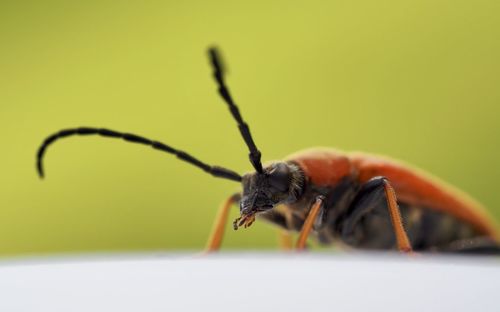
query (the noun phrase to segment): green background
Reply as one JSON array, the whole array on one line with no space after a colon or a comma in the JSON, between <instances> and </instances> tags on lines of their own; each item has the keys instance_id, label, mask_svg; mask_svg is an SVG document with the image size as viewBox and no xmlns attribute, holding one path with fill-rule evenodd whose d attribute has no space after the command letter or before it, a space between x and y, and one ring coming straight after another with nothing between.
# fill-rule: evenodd
<instances>
[{"instance_id":1,"label":"green background","mask_svg":"<svg viewBox=\"0 0 500 312\"><path fill-rule=\"evenodd\" d=\"M172 157L146 148L96 137L74 138L59 142L48 151L46 160L47 178L40 182L34 170L36 148L47 135L62 128L87 125L137 133L185 150L207 162L222 165L241 172L251 170L245 146L223 102L217 96L206 57L206 47L216 42L223 50L230 72L228 82L265 160L279 159L297 150L314 146L327 146L389 155L410 162L461 188L479 200L499 219L500 199L497 182L500 172L499 117L500 109L500 1L458 1L382 1L363 0L357 1L152 1L127 2L111 1L2 1L0 5L0 167L0 255L87 251L199 249L203 246L220 201L240 187L233 182L213 178ZM248 230L228 231L224 247L244 249L274 248L277 241L273 227L259 222Z\"/></svg>"}]
</instances>

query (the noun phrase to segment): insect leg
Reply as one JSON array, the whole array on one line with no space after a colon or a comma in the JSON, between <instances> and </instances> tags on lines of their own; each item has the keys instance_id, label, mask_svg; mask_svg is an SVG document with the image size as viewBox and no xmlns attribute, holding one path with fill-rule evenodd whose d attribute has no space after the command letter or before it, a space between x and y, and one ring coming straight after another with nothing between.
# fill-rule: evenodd
<instances>
[{"instance_id":1,"label":"insect leg","mask_svg":"<svg viewBox=\"0 0 500 312\"><path fill-rule=\"evenodd\" d=\"M226 226L229 213L230 209L234 204L239 202L241 198L241 194L237 193L231 196L224 201L220 207L214 222L213 227L205 248L205 252L214 252L219 250L221 246L224 234L225 226Z\"/></svg>"},{"instance_id":2,"label":"insect leg","mask_svg":"<svg viewBox=\"0 0 500 312\"><path fill-rule=\"evenodd\" d=\"M384 177L376 177L363 184L350 206L349 211L342 222L341 233L343 240L354 247L374 249L388 249L393 244L394 236L396 240L396 244L399 250L403 252L411 252L412 248L407 233L404 228L400 211L394 190L387 179ZM394 234L387 232L387 225L391 226Z\"/></svg>"},{"instance_id":3,"label":"insect leg","mask_svg":"<svg viewBox=\"0 0 500 312\"><path fill-rule=\"evenodd\" d=\"M296 244L296 249L301 250L305 249L307 239L312 229L318 215L320 211L323 207L325 199L324 196L319 195L316 199L309 212L300 232L299 237Z\"/></svg>"},{"instance_id":4,"label":"insect leg","mask_svg":"<svg viewBox=\"0 0 500 312\"><path fill-rule=\"evenodd\" d=\"M291 234L289 231L281 229L279 229L278 232L279 243L280 249L285 250L289 250L293 249L292 235Z\"/></svg>"},{"instance_id":5,"label":"insect leg","mask_svg":"<svg viewBox=\"0 0 500 312\"><path fill-rule=\"evenodd\" d=\"M401 252L412 252L412 248L407 234L404 228L403 224L400 210L397 201L396 194L389 182L386 178L382 178L386 198L392 223L396 237L398 248Z\"/></svg>"},{"instance_id":6,"label":"insect leg","mask_svg":"<svg viewBox=\"0 0 500 312\"><path fill-rule=\"evenodd\" d=\"M278 241L280 249L285 250L289 250L293 249L292 235L291 231L295 230L293 216L285 208L281 207L277 207L271 210L261 213L258 217L259 219L265 221L274 225L278 227L277 231Z\"/></svg>"}]
</instances>

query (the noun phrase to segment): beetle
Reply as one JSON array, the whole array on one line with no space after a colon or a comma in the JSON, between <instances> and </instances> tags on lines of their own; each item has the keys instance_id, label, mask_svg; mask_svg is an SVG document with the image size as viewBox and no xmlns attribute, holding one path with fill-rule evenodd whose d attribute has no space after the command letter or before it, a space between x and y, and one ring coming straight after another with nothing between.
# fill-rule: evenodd
<instances>
[{"instance_id":1,"label":"beetle","mask_svg":"<svg viewBox=\"0 0 500 312\"><path fill-rule=\"evenodd\" d=\"M480 204L466 195L423 171L389 158L359 153L348 153L326 148L305 150L291 155L284 160L272 162L264 166L261 161L261 153L254 142L248 125L244 120L226 84L225 71L220 54L216 48L209 48L208 53L219 94L227 105L249 150L249 159L255 171L242 175L223 167L209 165L187 153L160 142L137 135L101 128L82 127L61 130L47 137L39 148L36 158L39 177L44 178L43 158L48 146L59 139L76 135L98 135L110 138L122 139L128 142L147 145L157 150L168 153L216 177L242 183L242 192L232 195L221 205L206 247L209 252L218 250L221 246L228 215L233 204L239 203L240 215L233 223L234 229L249 227L257 217L276 225L283 230L283 247L291 248L290 232L300 232L295 247L300 250L307 248L307 239L313 234L322 245L336 243L355 248L374 250L387 250L396 249L402 252L423 251L444 251L487 252L498 251L500 235L498 228Z\"/></svg>"}]
</instances>

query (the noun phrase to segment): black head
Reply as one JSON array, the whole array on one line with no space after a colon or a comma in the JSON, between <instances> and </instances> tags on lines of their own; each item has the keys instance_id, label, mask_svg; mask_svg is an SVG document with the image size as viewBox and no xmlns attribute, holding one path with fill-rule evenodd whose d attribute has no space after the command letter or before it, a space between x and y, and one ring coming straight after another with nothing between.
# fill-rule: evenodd
<instances>
[{"instance_id":1,"label":"black head","mask_svg":"<svg viewBox=\"0 0 500 312\"><path fill-rule=\"evenodd\" d=\"M269 210L280 204L287 204L295 202L302 194L304 182L304 175L301 169L296 165L292 163L282 162L277 162L263 168L263 173L255 172L246 174L242 178L243 193L240 203L240 212L242 216L251 215Z\"/></svg>"}]
</instances>

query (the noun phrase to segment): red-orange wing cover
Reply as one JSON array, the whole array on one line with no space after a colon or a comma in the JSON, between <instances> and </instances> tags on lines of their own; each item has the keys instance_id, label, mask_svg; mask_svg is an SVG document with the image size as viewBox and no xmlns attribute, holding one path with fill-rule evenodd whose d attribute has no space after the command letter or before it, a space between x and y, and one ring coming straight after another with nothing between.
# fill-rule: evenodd
<instances>
[{"instance_id":1,"label":"red-orange wing cover","mask_svg":"<svg viewBox=\"0 0 500 312\"><path fill-rule=\"evenodd\" d=\"M363 183L376 176L382 176L387 177L395 190L399 201L445 212L475 227L480 233L491 237L500 241L500 234L498 228L483 206L459 190L418 169L389 158L361 153L344 153L334 149L322 148L317 148L298 152L289 156L286 160L291 160L299 164L311 181L318 185L334 185L344 177L350 175Z\"/></svg>"}]
</instances>

